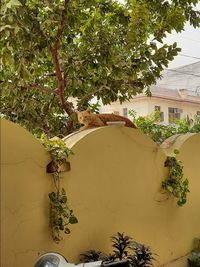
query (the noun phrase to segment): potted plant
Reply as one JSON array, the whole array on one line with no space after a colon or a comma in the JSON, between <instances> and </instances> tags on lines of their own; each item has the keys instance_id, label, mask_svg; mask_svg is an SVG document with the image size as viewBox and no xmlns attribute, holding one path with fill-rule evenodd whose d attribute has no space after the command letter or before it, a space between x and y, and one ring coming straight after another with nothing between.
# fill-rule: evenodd
<instances>
[{"instance_id":1,"label":"potted plant","mask_svg":"<svg viewBox=\"0 0 200 267\"><path fill-rule=\"evenodd\" d=\"M189 265L191 267L200 267L200 252L194 251L192 251L188 259Z\"/></svg>"},{"instance_id":2,"label":"potted plant","mask_svg":"<svg viewBox=\"0 0 200 267\"><path fill-rule=\"evenodd\" d=\"M194 240L194 248L192 252L190 254L188 260L190 267L200 267L200 237L196 238Z\"/></svg>"}]
</instances>

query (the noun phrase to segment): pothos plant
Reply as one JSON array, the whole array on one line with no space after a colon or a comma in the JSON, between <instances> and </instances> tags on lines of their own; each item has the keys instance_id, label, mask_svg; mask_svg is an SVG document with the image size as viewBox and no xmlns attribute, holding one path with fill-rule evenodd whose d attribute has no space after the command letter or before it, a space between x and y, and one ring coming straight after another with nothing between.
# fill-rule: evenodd
<instances>
[{"instance_id":1,"label":"pothos plant","mask_svg":"<svg viewBox=\"0 0 200 267\"><path fill-rule=\"evenodd\" d=\"M51 156L52 160L50 164L53 181L55 187L55 191L49 193L50 207L50 224L52 235L53 240L58 244L62 239L61 232L68 234L70 233L69 224L74 224L78 222L77 218L74 216L73 211L68 206L68 202L65 189L61 187L61 182L60 184L61 177L61 173L60 166L66 163L66 158L73 152L67 148L63 140L57 137L53 139L49 140L45 134L42 134L40 139L42 143Z\"/></svg>"},{"instance_id":2,"label":"pothos plant","mask_svg":"<svg viewBox=\"0 0 200 267\"><path fill-rule=\"evenodd\" d=\"M186 203L187 199L187 194L189 191L189 187L188 189L189 182L187 178L184 179L183 168L182 163L181 161L176 159L176 155L180 152L178 150L174 150L174 156L168 156L165 162L165 167L168 167L169 170L166 178L162 183L162 188L171 194L175 197L178 198L177 203L180 207Z\"/></svg>"}]
</instances>

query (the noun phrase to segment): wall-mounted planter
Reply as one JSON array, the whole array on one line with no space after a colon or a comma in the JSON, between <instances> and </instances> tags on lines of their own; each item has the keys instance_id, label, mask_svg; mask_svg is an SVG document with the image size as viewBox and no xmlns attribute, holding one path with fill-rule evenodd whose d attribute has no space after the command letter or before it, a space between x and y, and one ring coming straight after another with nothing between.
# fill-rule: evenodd
<instances>
[{"instance_id":1,"label":"wall-mounted planter","mask_svg":"<svg viewBox=\"0 0 200 267\"><path fill-rule=\"evenodd\" d=\"M53 160L47 165L46 170L47 173L63 172L67 172L71 170L71 167L70 162L66 161L60 165L59 166L55 160Z\"/></svg>"}]
</instances>

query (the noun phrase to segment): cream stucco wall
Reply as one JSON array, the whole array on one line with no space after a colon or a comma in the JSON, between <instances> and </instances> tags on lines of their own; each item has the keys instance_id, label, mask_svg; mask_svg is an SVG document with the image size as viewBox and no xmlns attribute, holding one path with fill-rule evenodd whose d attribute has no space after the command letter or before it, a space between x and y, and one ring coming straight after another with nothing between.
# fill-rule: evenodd
<instances>
[{"instance_id":1,"label":"cream stucco wall","mask_svg":"<svg viewBox=\"0 0 200 267\"><path fill-rule=\"evenodd\" d=\"M170 142L162 149L155 144L138 130L125 127L112 126L83 131L65 138L66 144L73 149L74 155L69 158L71 165L71 171L64 173L62 183L67 192L69 203L79 220L79 224L71 226L72 232L58 246L52 242L48 225L48 193L53 190L51 176L46 174L46 165L50 159L41 144L28 132L16 124L3 120L1 124L1 259L3 267L13 267L32 266L40 253L51 251L56 251L62 254L71 262L77 261L79 254L89 249L110 250L109 237L119 231L132 236L136 240L151 246L154 252L158 254L155 266L171 266L172 261L175 267L186 267L186 261L181 258L192 249L193 238L200 235L200 216L199 212L200 196L199 192L200 178L200 134L185 136L183 141L179 141L180 158L183 162L185 174L190 182L190 191L187 204L183 207L178 207L174 199L165 200L165 196L160 191L160 184L167 171L163 166L166 157L166 153L170 153L170 146L174 146L178 138Z\"/></svg>"},{"instance_id":2,"label":"cream stucco wall","mask_svg":"<svg viewBox=\"0 0 200 267\"><path fill-rule=\"evenodd\" d=\"M120 113L118 114L123 116L123 108L127 108L128 110L129 111L134 109L136 112L138 114L142 116L147 116L145 115L149 114L149 105L148 100L142 99L137 99L137 101L132 101L128 102L128 101L122 104L121 104L117 102L112 103L112 105L107 105L102 107L101 110L102 113L109 113L118 112ZM131 117L129 116L128 116L129 118Z\"/></svg>"}]
</instances>

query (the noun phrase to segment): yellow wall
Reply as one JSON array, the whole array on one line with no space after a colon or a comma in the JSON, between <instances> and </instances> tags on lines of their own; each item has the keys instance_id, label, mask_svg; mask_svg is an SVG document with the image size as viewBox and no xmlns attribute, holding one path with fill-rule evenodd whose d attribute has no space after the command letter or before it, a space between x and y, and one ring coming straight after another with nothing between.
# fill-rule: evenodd
<instances>
[{"instance_id":1,"label":"yellow wall","mask_svg":"<svg viewBox=\"0 0 200 267\"><path fill-rule=\"evenodd\" d=\"M179 148L184 167L184 171L190 182L190 191L187 205L178 208L174 199L164 200L165 196L160 191L160 184L167 171L163 166L166 157L165 152L139 131L131 128L115 126L105 127L73 134L65 139L66 144L72 148L75 154L70 157L71 171L64 173L62 183L66 189L70 205L79 220L78 224L71 226L72 233L68 236L59 245L53 244L48 227L48 194L53 188L51 176L46 174L46 165L50 159L41 144L28 132L16 124L3 120L1 130L1 219L1 233L2 267L9 267L32 266L40 253L51 251L56 251L62 254L71 262L77 261L78 255L86 250L94 248L106 251L110 250L109 237L119 231L132 236L137 241L150 245L154 251L158 254L156 266L167 264L175 259L183 256L191 250L193 238L200 235L200 216L199 211L200 196L199 192L200 178L200 166L199 162L200 154L200 134L187 136ZM176 263L175 267L184 267L182 263ZM169 153L170 143L167 147Z\"/></svg>"}]
</instances>

